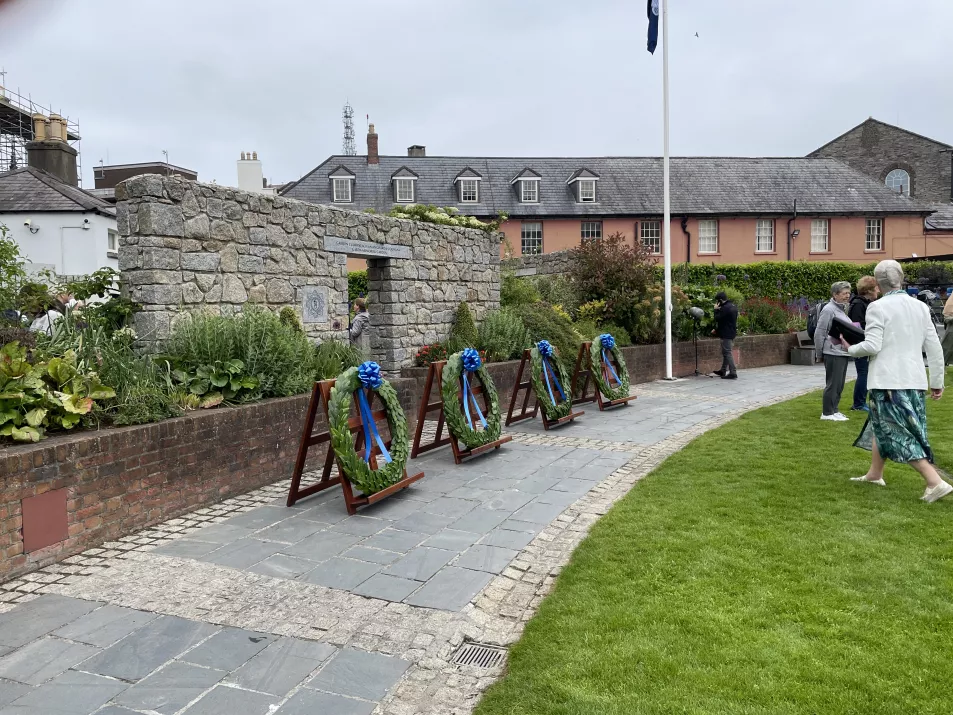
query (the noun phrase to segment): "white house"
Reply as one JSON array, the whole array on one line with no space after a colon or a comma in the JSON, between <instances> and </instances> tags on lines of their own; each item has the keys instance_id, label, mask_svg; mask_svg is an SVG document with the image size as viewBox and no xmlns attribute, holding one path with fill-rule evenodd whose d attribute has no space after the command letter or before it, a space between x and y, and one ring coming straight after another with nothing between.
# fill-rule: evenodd
<instances>
[{"instance_id":1,"label":"white house","mask_svg":"<svg viewBox=\"0 0 953 715\"><path fill-rule=\"evenodd\" d=\"M85 275L103 267L118 269L118 234L114 206L77 187L64 182L47 172L33 167L25 167L0 174L0 223L8 227L8 236L15 240L23 257L30 263L29 271L50 270L61 276Z\"/></svg>"}]
</instances>

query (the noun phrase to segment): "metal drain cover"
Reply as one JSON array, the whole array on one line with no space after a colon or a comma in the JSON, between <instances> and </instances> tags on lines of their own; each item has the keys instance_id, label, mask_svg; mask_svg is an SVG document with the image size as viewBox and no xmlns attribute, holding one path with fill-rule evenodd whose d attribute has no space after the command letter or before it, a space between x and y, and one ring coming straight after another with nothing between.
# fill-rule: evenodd
<instances>
[{"instance_id":1,"label":"metal drain cover","mask_svg":"<svg viewBox=\"0 0 953 715\"><path fill-rule=\"evenodd\" d=\"M452 664L464 665L482 668L492 668L498 666L505 658L506 650L502 647L472 642L463 644L456 652L452 660Z\"/></svg>"}]
</instances>

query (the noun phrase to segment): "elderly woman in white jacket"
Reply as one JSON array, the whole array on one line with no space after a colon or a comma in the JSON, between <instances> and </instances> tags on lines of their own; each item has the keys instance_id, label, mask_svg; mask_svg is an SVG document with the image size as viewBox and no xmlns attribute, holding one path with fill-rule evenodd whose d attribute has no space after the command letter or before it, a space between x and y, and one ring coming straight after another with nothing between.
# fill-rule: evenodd
<instances>
[{"instance_id":1,"label":"elderly woman in white jacket","mask_svg":"<svg viewBox=\"0 0 953 715\"><path fill-rule=\"evenodd\" d=\"M869 305L866 318L865 341L848 347L851 357L870 357L868 385L870 415L855 445L872 451L872 464L866 475L851 479L886 486L883 477L885 460L908 464L918 471L925 480L926 488L921 500L932 503L953 492L953 486L942 480L933 464L933 454L928 440L925 407L925 393L929 389L933 399L940 399L944 390L944 370L942 349L927 306L902 291L903 273L901 265L892 259L878 263L874 274L884 296ZM929 381L922 357L925 350L929 365Z\"/></svg>"}]
</instances>

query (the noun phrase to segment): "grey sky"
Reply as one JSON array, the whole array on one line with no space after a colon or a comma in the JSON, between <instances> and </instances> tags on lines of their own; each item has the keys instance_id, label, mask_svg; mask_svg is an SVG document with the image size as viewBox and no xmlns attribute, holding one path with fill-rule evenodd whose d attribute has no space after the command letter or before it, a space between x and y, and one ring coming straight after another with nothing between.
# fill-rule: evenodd
<instances>
[{"instance_id":1,"label":"grey sky","mask_svg":"<svg viewBox=\"0 0 953 715\"><path fill-rule=\"evenodd\" d=\"M257 150L270 181L294 180L341 148L341 108L347 98L355 108L358 153L365 153L366 114L377 126L382 154L402 154L411 143L425 144L430 155L661 155L661 48L653 57L646 52L645 0L257 0L24 0L0 5L0 63L8 71L6 82L80 121L84 186L92 186L93 165L160 160L166 148L171 162L197 170L201 180L235 184L235 161L242 150ZM952 0L670 0L672 152L677 155L802 155L871 116L953 143L953 51L946 28L953 26Z\"/></svg>"}]
</instances>

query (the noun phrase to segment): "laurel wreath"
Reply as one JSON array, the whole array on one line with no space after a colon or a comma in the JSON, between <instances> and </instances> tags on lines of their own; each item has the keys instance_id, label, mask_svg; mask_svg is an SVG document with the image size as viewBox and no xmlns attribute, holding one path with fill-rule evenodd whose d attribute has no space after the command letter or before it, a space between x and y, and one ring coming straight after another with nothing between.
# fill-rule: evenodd
<instances>
[{"instance_id":1,"label":"laurel wreath","mask_svg":"<svg viewBox=\"0 0 953 715\"><path fill-rule=\"evenodd\" d=\"M489 407L488 412L484 415L488 424L486 430L480 431L470 428L463 413L460 397L461 380L463 369L461 352L457 352L449 357L443 369L441 380L442 398L445 418L451 435L471 450L499 439L501 432L501 415L498 395L491 377L483 364L473 373L479 380L487 399Z\"/></svg>"},{"instance_id":2,"label":"laurel wreath","mask_svg":"<svg viewBox=\"0 0 953 715\"><path fill-rule=\"evenodd\" d=\"M352 396L357 389L363 389L356 367L352 367L339 376L331 390L328 405L329 427L332 447L346 478L365 495L376 493L402 480L409 453L409 446L407 422L396 391L385 379L375 391L384 405L392 441L389 450L392 461L374 470L355 449L353 435L348 426Z\"/></svg>"},{"instance_id":3,"label":"laurel wreath","mask_svg":"<svg viewBox=\"0 0 953 715\"><path fill-rule=\"evenodd\" d=\"M543 374L543 365L542 358L537 347L533 347L531 351L531 381L538 402L541 406L548 420L554 421L570 415L572 407L572 394L570 377L562 361L557 354L549 360L549 365L554 368L565 395L565 399L555 405L551 402ZM558 400L560 395L553 384L553 396Z\"/></svg>"},{"instance_id":4,"label":"laurel wreath","mask_svg":"<svg viewBox=\"0 0 953 715\"><path fill-rule=\"evenodd\" d=\"M590 367L594 382L601 393L607 400L611 401L628 397L630 388L628 371L620 350L617 345L608 350L618 363L617 374L621 383L617 388L611 388L604 378L602 370L602 357L601 353L603 348L598 338L592 342L590 349Z\"/></svg>"}]
</instances>

